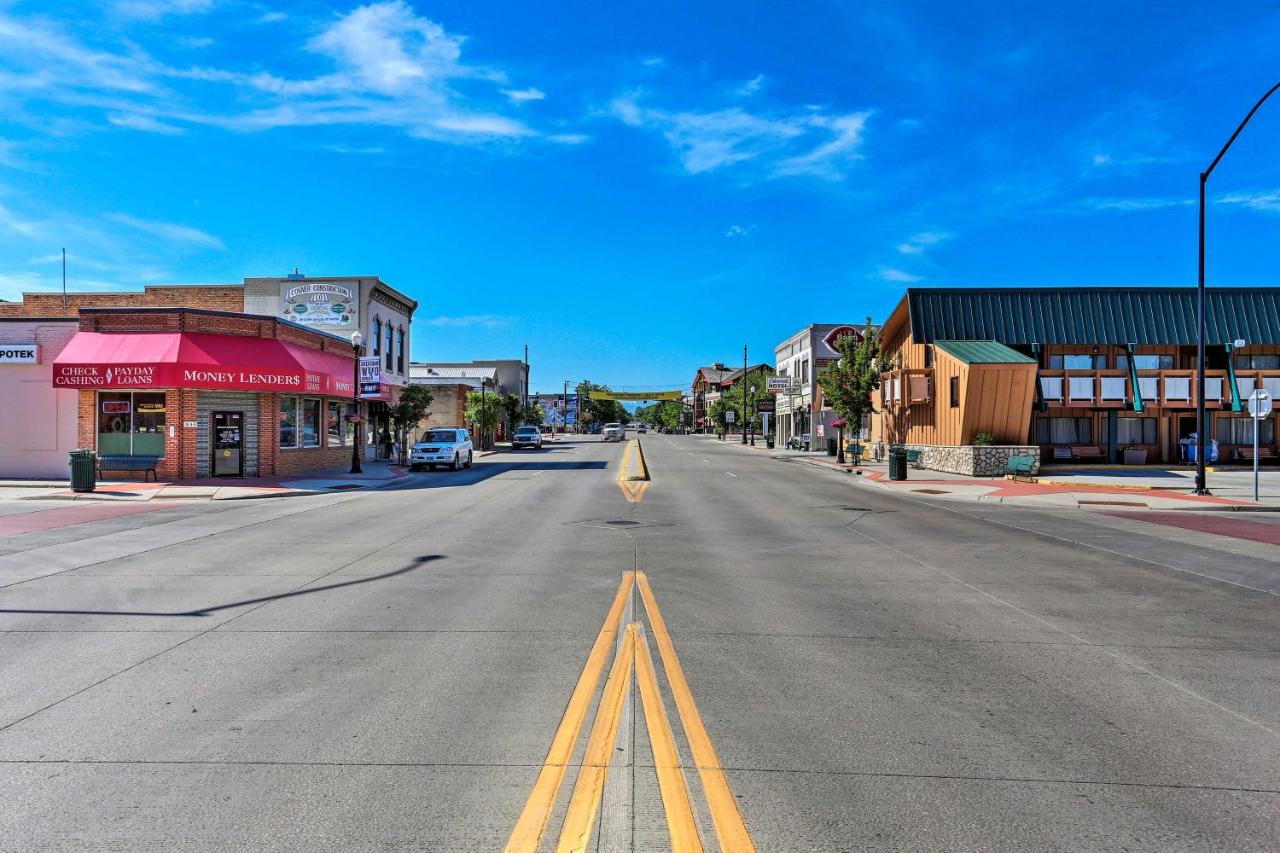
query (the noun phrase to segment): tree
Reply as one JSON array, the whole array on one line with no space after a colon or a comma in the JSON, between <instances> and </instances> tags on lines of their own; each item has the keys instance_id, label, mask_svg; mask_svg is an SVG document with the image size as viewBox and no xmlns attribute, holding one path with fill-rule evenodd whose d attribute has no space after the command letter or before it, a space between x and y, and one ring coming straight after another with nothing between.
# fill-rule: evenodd
<instances>
[{"instance_id":1,"label":"tree","mask_svg":"<svg viewBox=\"0 0 1280 853\"><path fill-rule=\"evenodd\" d=\"M749 427L754 428L759 419L755 404L767 396L767 376L772 374L772 370L754 370L747 374L745 380L740 380L730 388L724 391L717 403L721 404L720 415L717 419L717 423L723 424L723 413L730 409L736 413L734 426L744 431ZM747 404L744 418L743 397L745 389L747 400Z\"/></svg>"},{"instance_id":2,"label":"tree","mask_svg":"<svg viewBox=\"0 0 1280 853\"><path fill-rule=\"evenodd\" d=\"M862 336L849 335L839 338L834 345L841 356L837 362L829 366L818 375L818 382L837 416L846 420L852 429L861 429L864 415L874 413L873 394L880 386L882 374L892 368L881 349L878 334L868 316ZM843 440L839 450L843 458Z\"/></svg>"},{"instance_id":3,"label":"tree","mask_svg":"<svg viewBox=\"0 0 1280 853\"><path fill-rule=\"evenodd\" d=\"M499 419L500 403L496 394L477 391L469 391L466 396L465 417L468 423L473 424L478 437L481 450L487 446L487 438L492 432Z\"/></svg>"},{"instance_id":4,"label":"tree","mask_svg":"<svg viewBox=\"0 0 1280 853\"><path fill-rule=\"evenodd\" d=\"M433 397L425 386L410 384L401 388L397 403L390 408L390 417L396 432L400 437L400 464L406 464L409 431L416 428L429 414Z\"/></svg>"},{"instance_id":5,"label":"tree","mask_svg":"<svg viewBox=\"0 0 1280 853\"><path fill-rule=\"evenodd\" d=\"M529 425L535 425L540 427L546 422L546 413L542 406L535 402L523 408L520 415L520 420L522 424Z\"/></svg>"},{"instance_id":6,"label":"tree","mask_svg":"<svg viewBox=\"0 0 1280 853\"><path fill-rule=\"evenodd\" d=\"M578 422L583 425L608 423L613 422L627 423L632 419L620 401L598 399L588 396L593 392L611 390L606 386L584 380L577 385L578 405Z\"/></svg>"},{"instance_id":7,"label":"tree","mask_svg":"<svg viewBox=\"0 0 1280 853\"><path fill-rule=\"evenodd\" d=\"M502 397L501 405L506 415L507 422L512 432L520 424L520 420L524 407L520 397L509 393Z\"/></svg>"}]
</instances>

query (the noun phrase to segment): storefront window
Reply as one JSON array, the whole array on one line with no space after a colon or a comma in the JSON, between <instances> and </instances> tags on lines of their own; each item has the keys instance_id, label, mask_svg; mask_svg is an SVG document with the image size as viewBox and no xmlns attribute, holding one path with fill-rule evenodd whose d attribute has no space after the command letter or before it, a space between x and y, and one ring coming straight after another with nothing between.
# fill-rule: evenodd
<instances>
[{"instance_id":1,"label":"storefront window","mask_svg":"<svg viewBox=\"0 0 1280 853\"><path fill-rule=\"evenodd\" d=\"M298 404L298 397L281 397L280 404L280 435L279 442L281 448L298 448L297 420Z\"/></svg>"},{"instance_id":2,"label":"storefront window","mask_svg":"<svg viewBox=\"0 0 1280 853\"><path fill-rule=\"evenodd\" d=\"M98 396L98 422L97 451L99 455L127 455L165 457L166 402L164 393L100 392Z\"/></svg>"},{"instance_id":3,"label":"storefront window","mask_svg":"<svg viewBox=\"0 0 1280 853\"><path fill-rule=\"evenodd\" d=\"M1217 438L1220 444L1245 445L1253 445L1253 419L1249 417L1218 417L1217 422ZM1274 446L1275 438L1275 417L1269 417L1261 420L1259 424L1259 445L1267 447Z\"/></svg>"},{"instance_id":4,"label":"storefront window","mask_svg":"<svg viewBox=\"0 0 1280 853\"><path fill-rule=\"evenodd\" d=\"M1127 447L1137 445L1155 445L1159 443L1158 432L1158 419L1153 417L1127 417L1117 419L1117 436L1116 440L1119 447ZM1108 421L1104 420L1101 425L1101 444L1109 444L1109 430Z\"/></svg>"},{"instance_id":5,"label":"storefront window","mask_svg":"<svg viewBox=\"0 0 1280 853\"><path fill-rule=\"evenodd\" d=\"M344 407L342 403L336 402L328 402L326 406L326 422L328 437L327 442L330 447L342 446L346 444L346 437L349 431L349 427L344 420Z\"/></svg>"},{"instance_id":6,"label":"storefront window","mask_svg":"<svg viewBox=\"0 0 1280 853\"><path fill-rule=\"evenodd\" d=\"M1036 419L1036 440L1038 444L1073 445L1086 445L1092 443L1092 421L1088 418L1050 417Z\"/></svg>"},{"instance_id":7,"label":"storefront window","mask_svg":"<svg viewBox=\"0 0 1280 853\"><path fill-rule=\"evenodd\" d=\"M316 447L320 445L321 425L321 401L317 399L303 399L301 420L302 428L302 447Z\"/></svg>"}]
</instances>

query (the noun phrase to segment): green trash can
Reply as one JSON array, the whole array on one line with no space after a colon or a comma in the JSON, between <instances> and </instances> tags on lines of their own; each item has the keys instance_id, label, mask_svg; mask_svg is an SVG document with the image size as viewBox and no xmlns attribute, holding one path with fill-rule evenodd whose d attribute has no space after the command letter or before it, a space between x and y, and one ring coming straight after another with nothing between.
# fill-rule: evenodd
<instances>
[{"instance_id":1,"label":"green trash can","mask_svg":"<svg viewBox=\"0 0 1280 853\"><path fill-rule=\"evenodd\" d=\"M774 449L775 445L775 441L774 436L770 435L766 439L766 445L767 449Z\"/></svg>"},{"instance_id":2,"label":"green trash can","mask_svg":"<svg viewBox=\"0 0 1280 853\"><path fill-rule=\"evenodd\" d=\"M888 474L890 480L903 481L907 479L907 454L905 449L901 448L892 448L889 453L888 462Z\"/></svg>"},{"instance_id":3,"label":"green trash can","mask_svg":"<svg viewBox=\"0 0 1280 853\"><path fill-rule=\"evenodd\" d=\"M72 491L85 493L94 491L96 487L96 455L93 451L81 448L70 451L70 479Z\"/></svg>"},{"instance_id":4,"label":"green trash can","mask_svg":"<svg viewBox=\"0 0 1280 853\"><path fill-rule=\"evenodd\" d=\"M836 439L827 439L827 455L833 457L837 455L837 446Z\"/></svg>"}]
</instances>

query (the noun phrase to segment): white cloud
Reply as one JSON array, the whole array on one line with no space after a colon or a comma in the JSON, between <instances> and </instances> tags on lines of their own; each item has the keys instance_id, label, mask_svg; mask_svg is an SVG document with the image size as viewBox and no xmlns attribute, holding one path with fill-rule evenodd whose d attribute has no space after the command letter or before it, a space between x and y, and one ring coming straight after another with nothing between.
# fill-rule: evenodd
<instances>
[{"instance_id":1,"label":"white cloud","mask_svg":"<svg viewBox=\"0 0 1280 853\"><path fill-rule=\"evenodd\" d=\"M868 112L831 116L815 111L786 116L757 115L736 107L706 112L665 110L642 105L638 93L617 97L611 104L611 114L628 126L659 133L674 150L687 173L696 174L750 162L763 168L768 176L808 174L831 179L842 179L844 166L857 157Z\"/></svg>"},{"instance_id":2,"label":"white cloud","mask_svg":"<svg viewBox=\"0 0 1280 853\"><path fill-rule=\"evenodd\" d=\"M446 327L456 327L463 328L477 326L487 328L497 328L507 326L512 322L512 318L506 316L485 314L486 315L438 316L415 321L429 326Z\"/></svg>"},{"instance_id":3,"label":"white cloud","mask_svg":"<svg viewBox=\"0 0 1280 853\"><path fill-rule=\"evenodd\" d=\"M291 77L261 62L271 62L271 55L251 57L252 70L231 67L171 67L147 54L137 43L124 43L115 53L78 42L50 23L17 18L0 11L0 85L10 96L102 110L107 122L145 132L172 133L183 126L204 125L251 133L275 128L335 125L373 125L400 129L412 137L468 144L543 135L523 122L500 112L512 104L544 97L535 87L513 87L502 71L462 61L465 38L414 12L404 0L383 0L362 5L330 21L305 43L279 45L281 51L305 49L330 67L310 77ZM134 15L200 11L211 4L205 0L160 3L156 0L127 0ZM258 20L279 20L272 12Z\"/></svg>"},{"instance_id":4,"label":"white cloud","mask_svg":"<svg viewBox=\"0 0 1280 853\"><path fill-rule=\"evenodd\" d=\"M1280 212L1280 189L1261 191L1245 191L1229 193L1218 197L1216 201L1222 204L1238 205L1252 210L1270 212Z\"/></svg>"},{"instance_id":5,"label":"white cloud","mask_svg":"<svg viewBox=\"0 0 1280 853\"><path fill-rule=\"evenodd\" d=\"M918 275L912 274L899 269L884 266L880 266L874 276L888 282L895 283L913 283L921 281L923 277Z\"/></svg>"},{"instance_id":6,"label":"white cloud","mask_svg":"<svg viewBox=\"0 0 1280 853\"><path fill-rule=\"evenodd\" d=\"M221 240L215 236L195 228L177 224L143 219L129 214L115 213L106 215L108 219L174 243L186 243L216 249L226 249Z\"/></svg>"},{"instance_id":7,"label":"white cloud","mask_svg":"<svg viewBox=\"0 0 1280 853\"><path fill-rule=\"evenodd\" d=\"M215 0L119 0L113 5L116 12L126 17L153 20L172 14L195 14L207 12L213 8Z\"/></svg>"},{"instance_id":8,"label":"white cloud","mask_svg":"<svg viewBox=\"0 0 1280 853\"><path fill-rule=\"evenodd\" d=\"M757 231L757 226L753 224L746 226L734 224L727 229L724 236L731 239L747 237L753 234Z\"/></svg>"},{"instance_id":9,"label":"white cloud","mask_svg":"<svg viewBox=\"0 0 1280 853\"><path fill-rule=\"evenodd\" d=\"M650 56L641 61L643 66L651 68L663 66L665 63L665 59L660 56Z\"/></svg>"},{"instance_id":10,"label":"white cloud","mask_svg":"<svg viewBox=\"0 0 1280 853\"><path fill-rule=\"evenodd\" d=\"M765 80L765 74L758 74L757 76L748 81L735 91L740 96L747 97L755 94L761 90Z\"/></svg>"},{"instance_id":11,"label":"white cloud","mask_svg":"<svg viewBox=\"0 0 1280 853\"><path fill-rule=\"evenodd\" d=\"M137 113L108 113L107 120L112 124L123 128L167 135L180 135L186 132L183 128L161 122L153 117Z\"/></svg>"},{"instance_id":12,"label":"white cloud","mask_svg":"<svg viewBox=\"0 0 1280 853\"><path fill-rule=\"evenodd\" d=\"M1194 205L1194 200L1188 199L1153 197L1117 198L1092 198L1082 199L1077 205L1081 208L1093 211L1106 211L1137 212Z\"/></svg>"},{"instance_id":13,"label":"white cloud","mask_svg":"<svg viewBox=\"0 0 1280 853\"><path fill-rule=\"evenodd\" d=\"M46 236L46 230L43 224L17 214L0 203L0 229L31 239L40 239Z\"/></svg>"},{"instance_id":14,"label":"white cloud","mask_svg":"<svg viewBox=\"0 0 1280 853\"><path fill-rule=\"evenodd\" d=\"M262 14L257 20L258 23L262 24L279 22L287 19L288 15L283 12L277 11L272 11Z\"/></svg>"},{"instance_id":15,"label":"white cloud","mask_svg":"<svg viewBox=\"0 0 1280 853\"><path fill-rule=\"evenodd\" d=\"M898 253L910 255L922 255L928 248L950 240L954 237L953 233L942 231L927 231L914 234L905 242L896 246Z\"/></svg>"},{"instance_id":16,"label":"white cloud","mask_svg":"<svg viewBox=\"0 0 1280 853\"><path fill-rule=\"evenodd\" d=\"M509 100L519 103L520 102L537 101L545 99L545 93L534 87L530 87L525 89L505 89L501 90L503 94L507 96Z\"/></svg>"},{"instance_id":17,"label":"white cloud","mask_svg":"<svg viewBox=\"0 0 1280 853\"><path fill-rule=\"evenodd\" d=\"M547 139L553 142L569 145L574 145L583 144L591 139L588 135L576 133L562 133L549 135Z\"/></svg>"}]
</instances>

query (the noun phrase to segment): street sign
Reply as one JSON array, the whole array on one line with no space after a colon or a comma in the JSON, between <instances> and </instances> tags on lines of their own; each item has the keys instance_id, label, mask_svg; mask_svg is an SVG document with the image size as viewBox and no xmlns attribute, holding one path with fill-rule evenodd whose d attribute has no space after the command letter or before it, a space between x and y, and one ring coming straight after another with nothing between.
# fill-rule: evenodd
<instances>
[{"instance_id":1,"label":"street sign","mask_svg":"<svg viewBox=\"0 0 1280 853\"><path fill-rule=\"evenodd\" d=\"M736 418L736 412L732 410L725 411L725 419L726 423L731 424L735 422Z\"/></svg>"},{"instance_id":2,"label":"street sign","mask_svg":"<svg viewBox=\"0 0 1280 853\"><path fill-rule=\"evenodd\" d=\"M1256 389L1251 394L1248 401L1248 408L1251 416L1256 419L1260 418L1264 418L1271 413L1273 406L1273 401L1271 396L1265 389Z\"/></svg>"},{"instance_id":3,"label":"street sign","mask_svg":"<svg viewBox=\"0 0 1280 853\"><path fill-rule=\"evenodd\" d=\"M772 399L757 400L754 407L758 413L771 413L776 411L776 401Z\"/></svg>"}]
</instances>

